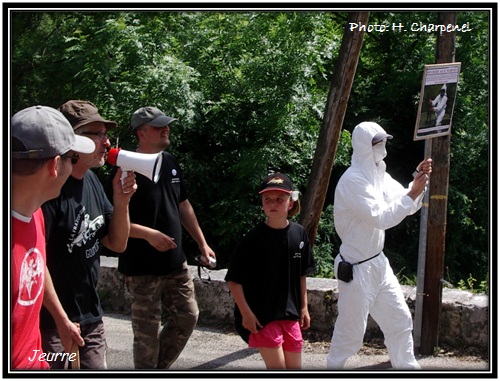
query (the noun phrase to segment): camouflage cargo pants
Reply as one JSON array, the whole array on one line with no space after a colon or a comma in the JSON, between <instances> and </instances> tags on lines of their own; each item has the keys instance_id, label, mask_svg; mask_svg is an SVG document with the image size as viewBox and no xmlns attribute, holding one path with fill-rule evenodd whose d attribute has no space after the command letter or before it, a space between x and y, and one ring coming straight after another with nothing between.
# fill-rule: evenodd
<instances>
[{"instance_id":1,"label":"camouflage cargo pants","mask_svg":"<svg viewBox=\"0 0 500 381\"><path fill-rule=\"evenodd\" d=\"M168 369L178 357L184 348L196 325L199 313L198 307L195 297L195 292L193 278L186 265L186 270L181 273L164 276L128 276L124 278L132 300L132 324L134 335L133 352L135 369ZM168 316L166 322L161 332L162 307Z\"/></svg>"}]
</instances>

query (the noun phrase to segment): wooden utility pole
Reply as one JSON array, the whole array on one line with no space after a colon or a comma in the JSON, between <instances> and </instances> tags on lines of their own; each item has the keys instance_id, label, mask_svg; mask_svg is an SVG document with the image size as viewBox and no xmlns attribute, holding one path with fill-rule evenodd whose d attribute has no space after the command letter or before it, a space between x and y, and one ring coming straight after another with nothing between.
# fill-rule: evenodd
<instances>
[{"instance_id":1,"label":"wooden utility pole","mask_svg":"<svg viewBox=\"0 0 500 381\"><path fill-rule=\"evenodd\" d=\"M354 12L349 14L338 58L336 63L331 87L328 96L325 113L320 131L308 185L302 203L302 212L300 216L300 222L306 230L312 246L314 243L320 218L323 208L329 183L336 151L351 90L359 58L364 35L364 30L362 26L366 26L369 18L369 12ZM352 25L359 26L353 30Z\"/></svg>"},{"instance_id":2,"label":"wooden utility pole","mask_svg":"<svg viewBox=\"0 0 500 381\"><path fill-rule=\"evenodd\" d=\"M442 293L442 282L444 275L444 261L447 215L450 158L450 135L430 139L433 164L433 171L431 175L429 189L429 201L427 225L426 253L424 287L422 303L422 314L421 337L419 353L423 355L431 355L438 346L439 323L441 311ZM455 32L446 32L438 36L437 42L436 63L450 63L455 62ZM438 24L445 25L456 25L456 12L440 12L438 16Z\"/></svg>"}]
</instances>

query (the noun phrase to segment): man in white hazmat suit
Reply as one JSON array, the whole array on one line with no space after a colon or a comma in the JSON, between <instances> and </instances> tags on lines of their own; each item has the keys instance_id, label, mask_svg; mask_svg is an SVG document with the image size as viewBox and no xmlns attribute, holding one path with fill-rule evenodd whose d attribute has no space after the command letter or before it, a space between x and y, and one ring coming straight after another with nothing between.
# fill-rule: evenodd
<instances>
[{"instance_id":1,"label":"man in white hazmat suit","mask_svg":"<svg viewBox=\"0 0 500 381\"><path fill-rule=\"evenodd\" d=\"M431 110L435 112L436 119L435 122L435 126L440 126L445 115L447 103L448 98L446 92L447 88L446 84L444 84L441 89L440 93L434 100L430 100L430 103L432 107Z\"/></svg>"},{"instance_id":2,"label":"man in white hazmat suit","mask_svg":"<svg viewBox=\"0 0 500 381\"><path fill-rule=\"evenodd\" d=\"M385 142L393 137L377 124L372 122L364 122L356 126L352 134L353 155L351 165L339 180L335 193L334 210L334 222L336 230L342 241L339 254L335 259L335 274L339 279L339 263L344 260L353 264L353 277L339 282L338 316L335 324L329 353L327 357L327 368L332 369L343 369L348 358L358 352L362 345L369 313L384 333L385 343L394 369L421 369L414 356L412 332L412 317L397 279L383 251L386 230L399 224L405 217L414 213L420 208L423 196L432 168L432 159L426 159L417 166L414 180L407 189L387 174L384 159L386 155Z\"/></svg>"}]
</instances>

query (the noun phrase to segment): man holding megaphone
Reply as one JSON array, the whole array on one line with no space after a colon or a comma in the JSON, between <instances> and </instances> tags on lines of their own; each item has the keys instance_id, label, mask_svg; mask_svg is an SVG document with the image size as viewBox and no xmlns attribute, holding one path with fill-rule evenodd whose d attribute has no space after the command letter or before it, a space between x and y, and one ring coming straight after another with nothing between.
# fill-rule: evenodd
<instances>
[{"instance_id":1,"label":"man holding megaphone","mask_svg":"<svg viewBox=\"0 0 500 381\"><path fill-rule=\"evenodd\" d=\"M79 324L85 344L79 348L80 369L106 369L106 343L102 318L103 313L97 288L97 282L99 278L101 249L103 245L113 251L122 252L126 248L130 227L128 210L129 202L137 187L134 173L129 171L122 185L120 169L112 181L113 191L111 204L97 176L91 169L101 167L105 162L105 156L110 144L107 134L108 130L116 127L116 123L102 118L99 114L97 107L88 101L70 100L58 108L70 123L76 135L86 136L94 141L96 149L93 153L85 154L80 153L78 162L73 165L71 174L64 185L58 198L46 202L42 207L45 219L47 246L47 263L55 289L63 307L71 321ZM46 309L42 309L40 317L43 353L63 353L64 349L52 318ZM51 363L52 368L65 368L68 364L63 363L60 356L50 356L56 360Z\"/></svg>"},{"instance_id":2,"label":"man holding megaphone","mask_svg":"<svg viewBox=\"0 0 500 381\"><path fill-rule=\"evenodd\" d=\"M123 165L122 169L132 169L136 171L138 187L137 194L130 202L131 230L127 248L119 257L119 271L125 275L125 281L132 298L132 322L134 333L133 354L135 369L168 369L181 353L197 322L199 312L195 294L193 278L187 265L187 260L182 248L182 228L184 227L197 243L205 263L215 260L215 254L206 241L191 204L188 200L181 169L174 156L164 150L170 145L170 124L177 120L165 114L155 107L142 107L132 114L131 127L138 140L138 147L135 153L118 151L116 165ZM162 308L168 309L168 320L160 334ZM159 166L159 178L155 175Z\"/></svg>"}]
</instances>

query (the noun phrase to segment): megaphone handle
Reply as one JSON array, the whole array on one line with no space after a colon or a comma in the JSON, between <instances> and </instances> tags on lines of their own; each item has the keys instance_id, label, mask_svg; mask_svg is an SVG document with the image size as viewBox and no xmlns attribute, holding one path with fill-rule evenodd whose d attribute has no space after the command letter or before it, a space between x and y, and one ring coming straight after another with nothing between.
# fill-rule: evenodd
<instances>
[{"instance_id":1,"label":"megaphone handle","mask_svg":"<svg viewBox=\"0 0 500 381\"><path fill-rule=\"evenodd\" d=\"M124 193L130 193L129 191L125 191L123 188L124 183L124 179L126 178L128 174L127 175L127 171L122 169L121 180L122 185L122 189Z\"/></svg>"}]
</instances>

